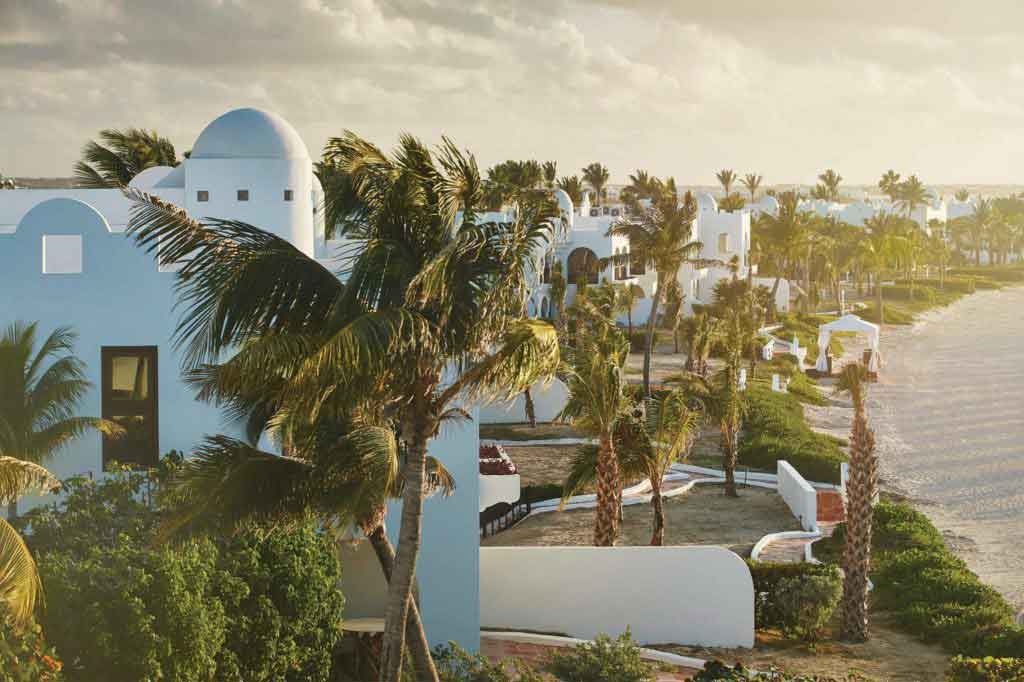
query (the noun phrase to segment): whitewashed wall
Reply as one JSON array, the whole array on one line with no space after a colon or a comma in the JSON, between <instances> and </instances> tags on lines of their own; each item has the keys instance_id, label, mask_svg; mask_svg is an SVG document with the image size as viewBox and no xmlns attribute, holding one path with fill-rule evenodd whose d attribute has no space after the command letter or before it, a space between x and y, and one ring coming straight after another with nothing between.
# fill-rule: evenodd
<instances>
[{"instance_id":1,"label":"whitewashed wall","mask_svg":"<svg viewBox=\"0 0 1024 682\"><path fill-rule=\"evenodd\" d=\"M784 460L777 461L778 491L797 519L799 519L804 530L811 531L817 531L817 494L815 490L799 473L794 467Z\"/></svg>"},{"instance_id":2,"label":"whitewashed wall","mask_svg":"<svg viewBox=\"0 0 1024 682\"><path fill-rule=\"evenodd\" d=\"M568 389L560 380L554 379L546 386L542 383L535 384L531 390L531 395L533 399L536 418L538 422L552 422L565 405L568 395ZM509 403L496 403L480 408L480 423L521 423L526 421L525 410L525 398L521 394Z\"/></svg>"},{"instance_id":3,"label":"whitewashed wall","mask_svg":"<svg viewBox=\"0 0 1024 682\"><path fill-rule=\"evenodd\" d=\"M718 546L682 546L676 547L482 547L480 551L480 603L482 627L558 632L589 640L602 632L615 636L629 628L638 642L737 647L752 647L754 642L753 584L747 566L735 553Z\"/></svg>"}]
</instances>

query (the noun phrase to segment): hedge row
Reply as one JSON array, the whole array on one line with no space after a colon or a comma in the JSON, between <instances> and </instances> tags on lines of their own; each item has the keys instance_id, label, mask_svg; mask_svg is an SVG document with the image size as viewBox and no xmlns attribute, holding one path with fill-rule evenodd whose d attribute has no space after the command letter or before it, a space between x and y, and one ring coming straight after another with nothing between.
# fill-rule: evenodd
<instances>
[{"instance_id":1,"label":"hedge row","mask_svg":"<svg viewBox=\"0 0 1024 682\"><path fill-rule=\"evenodd\" d=\"M939 531L923 514L902 503L881 502L876 506L874 515L872 575L876 605L891 612L902 627L927 641L939 643L952 652L968 656L995 656L1024 658L1024 629L1014 624L1012 608L997 591L983 583L966 565L948 549ZM837 557L845 537L845 528L840 526L829 542L832 557ZM815 544L815 552L821 559L823 554Z\"/></svg>"},{"instance_id":2,"label":"hedge row","mask_svg":"<svg viewBox=\"0 0 1024 682\"><path fill-rule=\"evenodd\" d=\"M711 661L706 664L704 670L693 678L693 682L865 682L867 679L855 673L850 673L841 678L837 678L829 676L791 674L775 670L755 673L741 664L729 666L719 661Z\"/></svg>"},{"instance_id":3,"label":"hedge row","mask_svg":"<svg viewBox=\"0 0 1024 682\"><path fill-rule=\"evenodd\" d=\"M739 450L739 463L749 466L774 471L778 460L787 460L808 480L838 484L840 480L840 467L847 457L839 448L842 441L830 436L812 431L807 425L800 400L792 394L772 392L769 388L759 384L752 384L745 394L746 412Z\"/></svg>"},{"instance_id":4,"label":"hedge row","mask_svg":"<svg viewBox=\"0 0 1024 682\"><path fill-rule=\"evenodd\" d=\"M824 578L839 584L840 579L837 567L829 564L795 563L776 563L756 561L747 559L747 564L752 577L755 599L755 627L759 630L767 629L790 630L799 625L793 622L793 615L787 606L780 587L797 580Z\"/></svg>"},{"instance_id":5,"label":"hedge row","mask_svg":"<svg viewBox=\"0 0 1024 682\"><path fill-rule=\"evenodd\" d=\"M947 677L948 682L1024 682L1024 659L1018 658L966 658L958 656L953 659Z\"/></svg>"}]
</instances>

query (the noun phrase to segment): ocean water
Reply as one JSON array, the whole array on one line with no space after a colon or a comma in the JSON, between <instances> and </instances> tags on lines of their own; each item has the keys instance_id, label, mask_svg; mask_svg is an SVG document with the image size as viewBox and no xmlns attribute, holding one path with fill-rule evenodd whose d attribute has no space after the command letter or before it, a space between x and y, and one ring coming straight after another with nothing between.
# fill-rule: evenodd
<instances>
[{"instance_id":1,"label":"ocean water","mask_svg":"<svg viewBox=\"0 0 1024 682\"><path fill-rule=\"evenodd\" d=\"M884 365L879 382L869 391L869 416L875 429L884 485L911 497L945 535L951 547L987 582L1002 592L1019 610L1024 609L1024 287L994 292L980 292L939 311L932 312L914 326L886 328L881 341Z\"/></svg>"}]
</instances>

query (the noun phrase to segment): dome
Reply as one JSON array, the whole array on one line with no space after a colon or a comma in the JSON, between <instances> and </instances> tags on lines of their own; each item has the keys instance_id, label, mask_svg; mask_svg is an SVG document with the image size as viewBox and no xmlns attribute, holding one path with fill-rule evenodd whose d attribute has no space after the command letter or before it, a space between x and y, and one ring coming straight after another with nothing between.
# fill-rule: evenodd
<instances>
[{"instance_id":1,"label":"dome","mask_svg":"<svg viewBox=\"0 0 1024 682\"><path fill-rule=\"evenodd\" d=\"M153 166L143 170L135 175L129 183L129 187L144 190L152 189L154 187L171 173L175 170L169 166Z\"/></svg>"},{"instance_id":2,"label":"dome","mask_svg":"<svg viewBox=\"0 0 1024 682\"><path fill-rule=\"evenodd\" d=\"M561 189L556 189L553 193L560 210L565 212L565 214L570 216L573 214L574 208L572 200L568 193Z\"/></svg>"},{"instance_id":3,"label":"dome","mask_svg":"<svg viewBox=\"0 0 1024 682\"><path fill-rule=\"evenodd\" d=\"M779 203L775 197L770 195L765 195L757 202L756 207L758 208L763 212L769 213L773 215L777 215L780 207Z\"/></svg>"},{"instance_id":4,"label":"dome","mask_svg":"<svg viewBox=\"0 0 1024 682\"><path fill-rule=\"evenodd\" d=\"M273 113L251 108L240 108L225 113L206 126L193 146L189 159L222 159L239 158L294 159L309 160L308 149L296 131L285 119Z\"/></svg>"},{"instance_id":5,"label":"dome","mask_svg":"<svg viewBox=\"0 0 1024 682\"><path fill-rule=\"evenodd\" d=\"M184 188L185 184L185 164L182 163L156 181L153 187L158 189L165 188Z\"/></svg>"}]
</instances>

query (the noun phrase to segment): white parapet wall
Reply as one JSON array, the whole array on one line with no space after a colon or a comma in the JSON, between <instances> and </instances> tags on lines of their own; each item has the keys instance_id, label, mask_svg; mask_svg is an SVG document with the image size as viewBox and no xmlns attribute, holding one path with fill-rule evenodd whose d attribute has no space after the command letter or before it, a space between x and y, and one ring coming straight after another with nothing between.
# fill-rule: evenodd
<instances>
[{"instance_id":1,"label":"white parapet wall","mask_svg":"<svg viewBox=\"0 0 1024 682\"><path fill-rule=\"evenodd\" d=\"M534 412L537 422L552 422L564 407L568 396L568 390L564 383L556 378L546 384L537 382L531 389L531 396L534 402ZM521 394L510 402L504 403L496 403L482 407L480 411L480 423L521 423L527 421L525 411L525 397Z\"/></svg>"},{"instance_id":2,"label":"white parapet wall","mask_svg":"<svg viewBox=\"0 0 1024 682\"><path fill-rule=\"evenodd\" d=\"M616 637L628 628L639 642L731 647L752 647L754 643L754 597L752 579L744 560L723 547L707 546L666 547L480 547L480 595L481 627L563 633L588 640L603 632Z\"/></svg>"},{"instance_id":3,"label":"white parapet wall","mask_svg":"<svg viewBox=\"0 0 1024 682\"><path fill-rule=\"evenodd\" d=\"M800 521L802 528L807 531L817 532L817 493L814 487L809 484L791 464L784 460L778 460L777 465L777 471L778 491L796 518Z\"/></svg>"}]
</instances>

